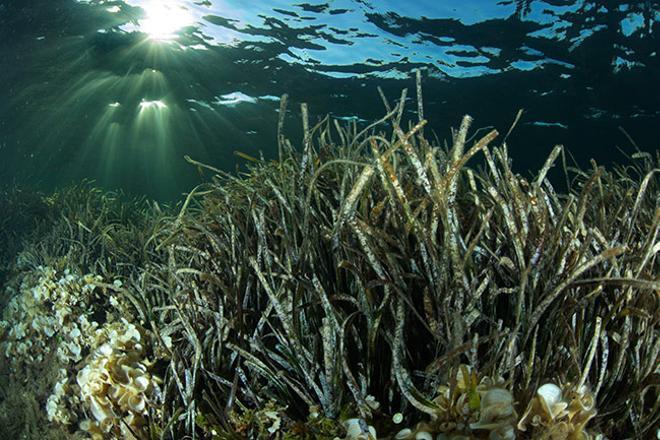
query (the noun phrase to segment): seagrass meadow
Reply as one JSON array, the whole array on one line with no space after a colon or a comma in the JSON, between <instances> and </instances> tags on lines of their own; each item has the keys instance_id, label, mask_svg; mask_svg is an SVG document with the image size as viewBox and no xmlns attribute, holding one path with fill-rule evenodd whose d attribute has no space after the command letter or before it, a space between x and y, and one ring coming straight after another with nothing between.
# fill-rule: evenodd
<instances>
[{"instance_id":1,"label":"seagrass meadow","mask_svg":"<svg viewBox=\"0 0 660 440\"><path fill-rule=\"evenodd\" d=\"M444 144L425 129L420 88L416 120L403 120L406 91L392 103L381 92L386 116L363 129L328 117L312 125L305 104L301 109L304 138L296 149L283 133L283 117L277 130L278 159L249 159L249 171L232 175L187 158L190 163L211 177L174 207L106 192L85 183L47 195L8 187L2 197L2 284L0 338L0 433L3 438L263 439L611 439L654 437L658 424L659 233L658 156L639 152L617 167L572 168L567 151L557 145L539 171L526 177L513 173L504 135L471 128L472 119L466 115ZM555 190L547 173L553 168L566 190ZM288 99L282 97L280 114L284 116Z\"/></svg>"}]
</instances>

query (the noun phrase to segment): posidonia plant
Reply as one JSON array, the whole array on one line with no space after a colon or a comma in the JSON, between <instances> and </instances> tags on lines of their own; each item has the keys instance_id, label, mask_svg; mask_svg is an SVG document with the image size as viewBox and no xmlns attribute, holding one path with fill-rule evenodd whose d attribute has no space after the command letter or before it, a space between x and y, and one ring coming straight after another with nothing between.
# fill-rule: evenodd
<instances>
[{"instance_id":1,"label":"posidonia plant","mask_svg":"<svg viewBox=\"0 0 660 440\"><path fill-rule=\"evenodd\" d=\"M387 115L362 130L327 117L310 128L306 106L302 106L304 139L298 152L278 127L278 160L252 160L248 172L234 176L187 158L193 165L214 173L212 180L194 189L175 211L102 203L74 224L65 216L48 246L39 252L23 251L37 261L70 253L67 264L78 271L115 273L124 282L112 290L125 305L125 318L154 336L155 373L162 379L162 396L147 412L150 424L133 436L149 438L370 438L617 438L646 436L658 424L658 262L660 217L657 174L659 158L638 152L627 165L606 169L595 164L587 171L567 166L563 147L556 146L539 172L526 177L514 173L506 145L494 130L482 135L471 134L471 117L465 116L446 147L425 138L421 91L418 81L419 120L402 123L406 91L393 106L381 93ZM561 162L569 190L557 193L548 178L549 169ZM113 206L107 213L131 211L127 223L93 215ZM67 245L85 249L73 258ZM89 204L75 202L70 215ZM284 96L280 116L287 109Z\"/></svg>"}]
</instances>

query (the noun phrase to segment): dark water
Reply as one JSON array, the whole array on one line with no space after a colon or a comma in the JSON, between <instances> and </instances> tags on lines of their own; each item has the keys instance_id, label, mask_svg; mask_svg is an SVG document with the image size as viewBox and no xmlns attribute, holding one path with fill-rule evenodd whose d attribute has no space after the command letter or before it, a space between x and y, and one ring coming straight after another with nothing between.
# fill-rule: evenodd
<instances>
[{"instance_id":1,"label":"dark water","mask_svg":"<svg viewBox=\"0 0 660 440\"><path fill-rule=\"evenodd\" d=\"M200 180L195 169L184 161L184 154L229 171L244 162L233 151L273 158L279 95L289 93L292 103L287 121L292 139L299 139L299 102L308 102L314 117L331 113L337 118L371 120L384 114L376 88L379 84L392 100L407 86L414 98L414 69L423 69L425 115L441 140L449 137L448 126L456 126L464 112L473 115L477 126L494 126L505 133L520 107L527 111L509 143L515 166L522 171L538 168L555 143L564 143L583 167L591 157L604 164L624 159L615 147L632 148L619 127L626 129L641 148L652 151L658 148L657 128L660 124L659 3L655 1L466 0L462 1L422 0L253 1L148 1L0 0L0 184L20 183L47 189L85 178L94 179L101 185L164 199L175 198Z\"/></svg>"}]
</instances>

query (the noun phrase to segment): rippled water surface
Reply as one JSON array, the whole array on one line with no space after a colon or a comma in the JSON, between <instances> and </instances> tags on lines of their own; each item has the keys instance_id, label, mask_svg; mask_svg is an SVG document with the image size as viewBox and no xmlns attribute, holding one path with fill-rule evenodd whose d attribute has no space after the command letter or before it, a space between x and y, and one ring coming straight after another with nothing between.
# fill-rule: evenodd
<instances>
[{"instance_id":1,"label":"rippled water surface","mask_svg":"<svg viewBox=\"0 0 660 440\"><path fill-rule=\"evenodd\" d=\"M246 1L129 0L125 1L0 0L0 182L24 182L44 189L89 177L107 188L119 188L163 199L173 199L200 180L195 169L185 162L184 155L229 171L245 162L234 151L269 158L275 154L275 132L280 95L289 93L291 101L286 123L292 140L299 140L299 103L308 102L314 118L330 113L336 118L362 123L381 116L384 110L376 88L380 85L391 100L406 86L414 99L414 70L422 69L425 114L439 139L447 139L463 113L471 113L478 126L494 126L506 133L519 108L525 108L523 119L508 140L516 166L522 171L538 167L556 142L565 144L579 163L585 165L591 157L602 163L624 159L616 148L632 149L621 128L625 129L642 149L656 150L658 141L653 129L660 124L658 42L660 7L653 1L468 0L462 1L426 0ZM409 103L411 118L417 105Z\"/></svg>"}]
</instances>

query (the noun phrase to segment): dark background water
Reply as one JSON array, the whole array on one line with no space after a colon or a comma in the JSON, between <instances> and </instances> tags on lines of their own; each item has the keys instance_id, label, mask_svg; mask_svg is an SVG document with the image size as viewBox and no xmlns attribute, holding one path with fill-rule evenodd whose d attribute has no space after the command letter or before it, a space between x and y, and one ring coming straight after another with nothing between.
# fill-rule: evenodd
<instances>
[{"instance_id":1,"label":"dark background water","mask_svg":"<svg viewBox=\"0 0 660 440\"><path fill-rule=\"evenodd\" d=\"M174 199L200 180L195 169L184 161L184 154L228 171L244 162L233 151L274 157L278 96L287 92L291 99L287 123L292 140L299 140L299 103L308 102L314 118L329 113L340 119L373 120L384 112L376 87L380 85L393 101L405 86L414 99L414 69L423 71L425 115L440 139L449 139L449 126L456 126L465 112L476 118L475 126L493 126L505 133L520 108L526 109L523 119L508 142L516 168L522 173L538 168L554 145L564 143L581 166L591 158L602 164L625 159L615 147L632 148L619 127L626 129L641 148L654 152L658 146L657 128L660 124L660 72L657 52L660 10L657 1L464 0L460 1L426 0L248 1L150 1L0 0L0 184L20 183L47 189L89 177L108 189L117 188L161 199Z\"/></svg>"}]
</instances>

